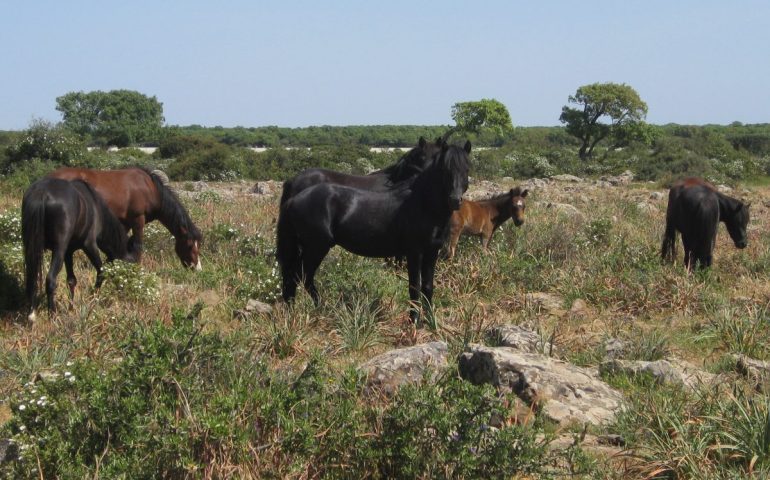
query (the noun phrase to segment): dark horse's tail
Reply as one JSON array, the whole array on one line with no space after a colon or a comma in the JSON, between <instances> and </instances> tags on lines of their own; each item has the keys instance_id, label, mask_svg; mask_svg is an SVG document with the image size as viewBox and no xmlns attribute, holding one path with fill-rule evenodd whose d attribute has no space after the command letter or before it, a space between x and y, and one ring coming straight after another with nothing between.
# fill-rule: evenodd
<instances>
[{"instance_id":1,"label":"dark horse's tail","mask_svg":"<svg viewBox=\"0 0 770 480\"><path fill-rule=\"evenodd\" d=\"M38 286L42 280L41 275L43 254L45 243L45 226L46 192L41 189L33 189L25 194L22 204L22 233L25 268L25 288L27 301L32 309Z\"/></svg>"},{"instance_id":2,"label":"dark horse's tail","mask_svg":"<svg viewBox=\"0 0 770 480\"><path fill-rule=\"evenodd\" d=\"M676 229L674 225L674 216L671 199L669 199L669 203L667 208L666 221L666 225L661 248L661 258L665 261L674 261L676 257Z\"/></svg>"},{"instance_id":3,"label":"dark horse's tail","mask_svg":"<svg viewBox=\"0 0 770 480\"><path fill-rule=\"evenodd\" d=\"M101 224L97 239L98 246L107 256L107 260L110 261L116 259L126 260L127 252L127 243L128 241L126 229L120 221L112 212L103 199L93 188L90 184L80 180L76 180L73 182L79 182L90 194L93 200L94 205L99 212L101 219Z\"/></svg>"},{"instance_id":4,"label":"dark horse's tail","mask_svg":"<svg viewBox=\"0 0 770 480\"><path fill-rule=\"evenodd\" d=\"M285 209L285 205L282 202L277 223L276 258L280 266L282 278L282 293L284 300L289 301L295 294L300 272L301 253L297 235Z\"/></svg>"},{"instance_id":5,"label":"dark horse's tail","mask_svg":"<svg viewBox=\"0 0 770 480\"><path fill-rule=\"evenodd\" d=\"M280 200L280 204L282 207L291 196L292 188L292 181L290 180L286 180L283 184L282 194Z\"/></svg>"}]
</instances>

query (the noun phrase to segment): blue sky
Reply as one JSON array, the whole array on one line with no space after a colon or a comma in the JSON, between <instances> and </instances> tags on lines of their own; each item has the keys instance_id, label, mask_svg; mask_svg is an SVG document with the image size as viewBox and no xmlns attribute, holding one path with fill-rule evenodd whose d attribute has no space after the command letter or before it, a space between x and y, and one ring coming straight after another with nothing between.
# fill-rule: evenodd
<instances>
[{"instance_id":1,"label":"blue sky","mask_svg":"<svg viewBox=\"0 0 770 480\"><path fill-rule=\"evenodd\" d=\"M649 106L649 123L770 123L770 4L767 0L531 1L252 1L60 1L5 1L0 16L0 129L25 129L35 117L57 122L62 118L55 108L56 97L72 91L132 89L161 100L167 124L233 127L386 124L451 124L451 106L459 101L495 98L506 105L516 126L557 125L561 108L580 85L598 82L626 83L636 89Z\"/></svg>"}]
</instances>

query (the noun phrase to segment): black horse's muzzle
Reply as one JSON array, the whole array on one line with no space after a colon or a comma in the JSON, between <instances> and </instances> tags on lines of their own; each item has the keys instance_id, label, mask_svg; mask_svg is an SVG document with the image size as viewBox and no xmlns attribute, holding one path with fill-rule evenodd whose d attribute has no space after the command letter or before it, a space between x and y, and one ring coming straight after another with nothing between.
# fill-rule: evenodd
<instances>
[{"instance_id":1,"label":"black horse's muzzle","mask_svg":"<svg viewBox=\"0 0 770 480\"><path fill-rule=\"evenodd\" d=\"M735 247L739 249L743 249L747 247L747 241L745 240L742 240L734 242L735 243Z\"/></svg>"}]
</instances>

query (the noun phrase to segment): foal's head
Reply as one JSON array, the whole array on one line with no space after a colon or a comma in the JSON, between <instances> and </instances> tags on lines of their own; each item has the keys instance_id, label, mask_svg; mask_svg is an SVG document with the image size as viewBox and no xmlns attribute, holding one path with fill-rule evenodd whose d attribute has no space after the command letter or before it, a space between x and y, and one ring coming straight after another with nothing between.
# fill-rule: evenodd
<instances>
[{"instance_id":1,"label":"foal's head","mask_svg":"<svg viewBox=\"0 0 770 480\"><path fill-rule=\"evenodd\" d=\"M525 206L524 198L529 194L527 189L522 190L520 187L516 187L510 190L509 195L510 199L511 217L516 226L521 226L524 222L526 204Z\"/></svg>"},{"instance_id":2,"label":"foal's head","mask_svg":"<svg viewBox=\"0 0 770 480\"><path fill-rule=\"evenodd\" d=\"M736 247L743 250L747 245L747 226L750 218L749 209L749 205L735 199L735 203L731 206L732 214L724 219L728 232Z\"/></svg>"}]
</instances>

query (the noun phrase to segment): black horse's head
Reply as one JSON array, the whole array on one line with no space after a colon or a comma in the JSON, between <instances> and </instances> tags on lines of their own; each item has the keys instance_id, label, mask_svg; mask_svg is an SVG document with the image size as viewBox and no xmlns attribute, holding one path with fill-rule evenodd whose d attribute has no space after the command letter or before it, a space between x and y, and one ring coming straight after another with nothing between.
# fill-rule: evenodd
<instances>
[{"instance_id":1,"label":"black horse's head","mask_svg":"<svg viewBox=\"0 0 770 480\"><path fill-rule=\"evenodd\" d=\"M750 204L745 204L742 202L736 200L734 204L730 206L731 214L724 219L728 232L736 247L742 249L746 247L748 243L747 232L747 227L750 218L749 209Z\"/></svg>"},{"instance_id":2,"label":"black horse's head","mask_svg":"<svg viewBox=\"0 0 770 480\"><path fill-rule=\"evenodd\" d=\"M387 169L391 182L396 183L413 177L423 171L431 165L441 151L442 142L440 138L434 143L429 142L423 137L419 138L418 145L410 150L394 165Z\"/></svg>"},{"instance_id":3,"label":"black horse's head","mask_svg":"<svg viewBox=\"0 0 770 480\"><path fill-rule=\"evenodd\" d=\"M442 171L443 187L448 196L448 206L451 211L459 210L463 194L467 191L469 182L468 176L469 172L469 156L471 149L471 144L468 140L462 149L457 146L445 144L441 145L441 151L435 166Z\"/></svg>"}]
</instances>

